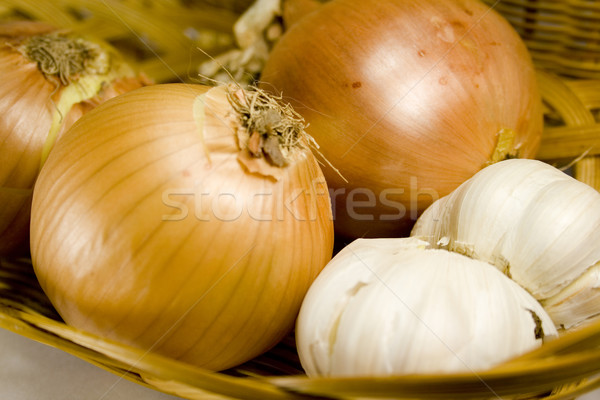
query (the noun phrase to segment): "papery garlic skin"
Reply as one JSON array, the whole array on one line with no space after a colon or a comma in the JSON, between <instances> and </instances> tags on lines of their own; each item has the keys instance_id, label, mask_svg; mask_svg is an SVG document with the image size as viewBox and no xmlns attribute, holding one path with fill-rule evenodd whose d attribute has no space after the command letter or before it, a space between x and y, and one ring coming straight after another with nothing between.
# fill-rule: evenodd
<instances>
[{"instance_id":1,"label":"papery garlic skin","mask_svg":"<svg viewBox=\"0 0 600 400\"><path fill-rule=\"evenodd\" d=\"M415 373L439 373L484 370L541 345L543 340L533 315L538 316L545 337L558 335L554 325L540 304L523 289L490 265L452 252L429 248L428 244L415 238L398 239L360 239L353 242L336 255L312 285L303 303L297 323L296 338L301 362L308 376L380 376Z\"/></svg>"},{"instance_id":2,"label":"papery garlic skin","mask_svg":"<svg viewBox=\"0 0 600 400\"><path fill-rule=\"evenodd\" d=\"M530 292L544 305L558 327L568 328L584 323L600 314L600 297L594 292L600 281L591 270L600 260L600 193L548 164L535 160L513 159L488 166L425 212L416 223L411 235L423 238L438 247L461 253L493 264Z\"/></svg>"}]
</instances>

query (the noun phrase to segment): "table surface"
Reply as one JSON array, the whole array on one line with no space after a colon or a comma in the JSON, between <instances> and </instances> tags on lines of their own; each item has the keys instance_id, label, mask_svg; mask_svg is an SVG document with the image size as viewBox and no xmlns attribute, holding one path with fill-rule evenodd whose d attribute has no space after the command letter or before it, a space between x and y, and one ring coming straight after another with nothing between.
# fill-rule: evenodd
<instances>
[{"instance_id":1,"label":"table surface","mask_svg":"<svg viewBox=\"0 0 600 400\"><path fill-rule=\"evenodd\" d=\"M120 377L55 348L36 342L4 329L0 329L0 399L21 400L112 400L177 400L181 398L155 391Z\"/></svg>"},{"instance_id":2,"label":"table surface","mask_svg":"<svg viewBox=\"0 0 600 400\"><path fill-rule=\"evenodd\" d=\"M117 376L60 350L31 340L9 331L0 328L0 399L21 400L128 400L181 400L181 398L168 395L147 388ZM600 390L596 390L578 398L578 400L600 400Z\"/></svg>"}]
</instances>

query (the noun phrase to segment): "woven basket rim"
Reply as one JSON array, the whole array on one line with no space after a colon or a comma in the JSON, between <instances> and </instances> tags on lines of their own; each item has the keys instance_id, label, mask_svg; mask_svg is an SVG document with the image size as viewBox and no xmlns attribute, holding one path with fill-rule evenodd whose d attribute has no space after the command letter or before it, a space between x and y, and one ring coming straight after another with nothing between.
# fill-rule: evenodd
<instances>
[{"instance_id":1,"label":"woven basket rim","mask_svg":"<svg viewBox=\"0 0 600 400\"><path fill-rule=\"evenodd\" d=\"M388 397L403 398L431 398L450 399L455 393L474 398L481 398L491 395L514 397L529 393L534 398L547 398L588 391L600 385L600 377L594 378L600 371L600 321L563 335L539 348L486 371L476 371L464 373L410 375L385 377L345 378L308 378L301 373L260 375L247 364L228 371L212 372L155 354L150 353L70 327L60 320L37 284L29 260L0 261L0 327L67 352L95 365L133 381L160 391L177 395L172 386L185 389L186 394L197 393L189 398L204 398L207 392L230 398L259 398L263 399L300 398L304 395L331 398Z\"/></svg>"}]
</instances>

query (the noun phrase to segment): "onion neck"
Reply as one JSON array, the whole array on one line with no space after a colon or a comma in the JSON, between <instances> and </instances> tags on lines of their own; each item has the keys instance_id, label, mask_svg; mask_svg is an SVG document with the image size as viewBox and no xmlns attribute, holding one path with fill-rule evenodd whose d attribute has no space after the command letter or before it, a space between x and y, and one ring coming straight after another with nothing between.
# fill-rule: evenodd
<instances>
[{"instance_id":1,"label":"onion neck","mask_svg":"<svg viewBox=\"0 0 600 400\"><path fill-rule=\"evenodd\" d=\"M280 97L275 97L258 88L252 88L248 90L235 90L229 87L228 94L228 99L239 120L243 133L239 138L242 151L247 151L252 158L264 159L272 166L282 168L290 164L298 150L306 148L306 139L304 119L287 104L283 104Z\"/></svg>"},{"instance_id":2,"label":"onion neck","mask_svg":"<svg viewBox=\"0 0 600 400\"><path fill-rule=\"evenodd\" d=\"M39 69L47 79L53 81L57 79L65 86L82 76L93 74L105 74L111 69L111 57L100 45L89 41L77 36L60 32L52 32L47 34L37 35L25 40L20 49L23 54L30 60L37 63Z\"/></svg>"},{"instance_id":3,"label":"onion neck","mask_svg":"<svg viewBox=\"0 0 600 400\"><path fill-rule=\"evenodd\" d=\"M65 117L76 104L92 99L100 93L106 85L118 79L135 76L134 71L107 45L90 41L71 33L59 32L52 32L33 36L24 40L18 50L29 60L36 63L40 71L48 81L56 86L57 99L53 100L54 110L52 117L52 123L42 150L40 168L44 163L57 138L60 131Z\"/></svg>"},{"instance_id":4,"label":"onion neck","mask_svg":"<svg viewBox=\"0 0 600 400\"><path fill-rule=\"evenodd\" d=\"M487 164L491 164L508 159L515 158L519 158L519 145L515 145L516 134L514 130L507 128L502 128L497 134L498 138L496 146L492 155Z\"/></svg>"}]
</instances>

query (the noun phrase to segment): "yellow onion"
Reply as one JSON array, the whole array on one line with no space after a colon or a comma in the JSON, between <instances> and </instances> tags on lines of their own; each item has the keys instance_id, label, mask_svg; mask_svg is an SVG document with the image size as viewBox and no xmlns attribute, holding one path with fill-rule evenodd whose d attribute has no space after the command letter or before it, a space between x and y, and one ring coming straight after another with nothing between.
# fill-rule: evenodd
<instances>
[{"instance_id":1,"label":"yellow onion","mask_svg":"<svg viewBox=\"0 0 600 400\"><path fill-rule=\"evenodd\" d=\"M531 59L519 36L503 18L479 1L471 0L444 2L436 0L365 1L333 0L310 13L292 25L275 46L261 76L262 88L282 93L308 121L308 132L321 145L323 154L339 171L323 169L332 193L336 231L343 236L360 237L408 235L418 215L436 199L447 194L490 162L512 157L530 158L534 156L539 144L542 128L542 110Z\"/></svg>"},{"instance_id":2,"label":"yellow onion","mask_svg":"<svg viewBox=\"0 0 600 400\"><path fill-rule=\"evenodd\" d=\"M29 219L32 189L42 163L57 139L75 120L101 102L116 95L141 86L146 80L135 75L132 69L123 62L116 53L105 44L93 39L79 37L73 33L59 30L45 23L20 21L0 23L0 158L0 255L28 250Z\"/></svg>"},{"instance_id":3,"label":"yellow onion","mask_svg":"<svg viewBox=\"0 0 600 400\"><path fill-rule=\"evenodd\" d=\"M260 92L247 92L226 87L209 88L201 85L168 84L143 87L108 101L82 117L55 146L41 172L34 191L32 211L31 250L35 271L46 294L68 325L216 371L244 362L269 349L291 330L306 290L333 254L333 223L325 179L302 131L301 119Z\"/></svg>"}]
</instances>

